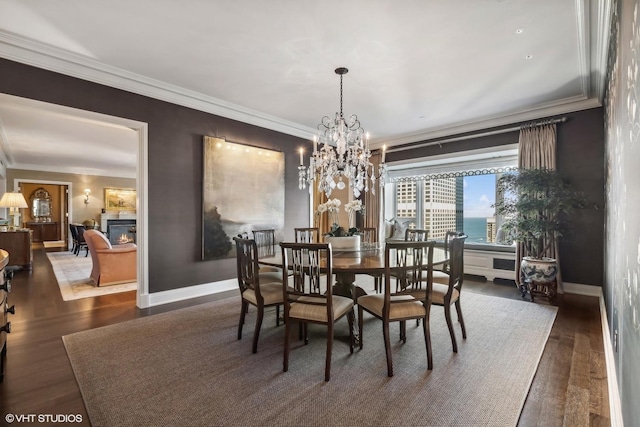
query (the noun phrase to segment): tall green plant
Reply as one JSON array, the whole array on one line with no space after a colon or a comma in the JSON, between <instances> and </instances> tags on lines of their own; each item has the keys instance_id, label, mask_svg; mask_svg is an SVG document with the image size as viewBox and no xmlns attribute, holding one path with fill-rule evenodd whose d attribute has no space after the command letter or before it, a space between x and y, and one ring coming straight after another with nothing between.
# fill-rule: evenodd
<instances>
[{"instance_id":1,"label":"tall green plant","mask_svg":"<svg viewBox=\"0 0 640 427\"><path fill-rule=\"evenodd\" d=\"M498 181L498 187L504 196L495 203L496 214L504 217L502 228L508 238L523 243L527 255L539 259L543 258L558 236L562 236L568 229L568 214L586 206L585 196L573 190L557 171L546 169L521 169L521 170L503 175Z\"/></svg>"}]
</instances>

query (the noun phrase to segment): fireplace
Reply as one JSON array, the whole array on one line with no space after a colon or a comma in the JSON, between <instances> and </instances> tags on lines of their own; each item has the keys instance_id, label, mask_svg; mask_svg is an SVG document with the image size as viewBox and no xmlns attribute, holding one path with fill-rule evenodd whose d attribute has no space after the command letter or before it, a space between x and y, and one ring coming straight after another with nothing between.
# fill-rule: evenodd
<instances>
[{"instance_id":1,"label":"fireplace","mask_svg":"<svg viewBox=\"0 0 640 427\"><path fill-rule=\"evenodd\" d=\"M107 219L107 237L112 245L117 245L127 243L136 243L136 220L128 219Z\"/></svg>"}]
</instances>

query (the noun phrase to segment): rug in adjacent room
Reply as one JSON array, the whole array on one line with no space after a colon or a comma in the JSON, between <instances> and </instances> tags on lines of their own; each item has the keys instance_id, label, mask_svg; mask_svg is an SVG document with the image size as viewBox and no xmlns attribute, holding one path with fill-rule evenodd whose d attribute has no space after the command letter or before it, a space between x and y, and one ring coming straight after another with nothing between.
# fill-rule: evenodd
<instances>
[{"instance_id":1,"label":"rug in adjacent room","mask_svg":"<svg viewBox=\"0 0 640 427\"><path fill-rule=\"evenodd\" d=\"M85 257L83 253L77 256L70 252L48 252L47 256L51 264L60 289L63 300L67 301L72 300L130 291L137 290L137 282L112 285L98 287L94 285L90 277L92 266L92 260L90 256Z\"/></svg>"}]
</instances>

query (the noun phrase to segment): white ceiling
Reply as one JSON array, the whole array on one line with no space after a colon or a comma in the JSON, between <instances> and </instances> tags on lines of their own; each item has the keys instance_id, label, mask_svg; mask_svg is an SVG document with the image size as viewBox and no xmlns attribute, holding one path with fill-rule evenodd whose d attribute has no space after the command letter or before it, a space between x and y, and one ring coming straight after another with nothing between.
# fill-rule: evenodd
<instances>
[{"instance_id":1,"label":"white ceiling","mask_svg":"<svg viewBox=\"0 0 640 427\"><path fill-rule=\"evenodd\" d=\"M372 147L389 146L600 106L604 84L610 1L606 0L341 0L245 0L177 1L139 0L69 0L62 2L27 0L0 0L0 56L309 139L322 117L339 111L339 78L333 70L342 65L351 70L344 78L344 114L356 113L371 137ZM87 172L99 174L117 166L105 163L112 158L135 169L135 144L126 143L128 131L115 125L103 125L97 120L74 120L72 112L41 114L43 107L0 96L0 137L9 167L22 168L71 166L78 163L79 151ZM94 165L86 156L86 150L96 153Z\"/></svg>"}]
</instances>

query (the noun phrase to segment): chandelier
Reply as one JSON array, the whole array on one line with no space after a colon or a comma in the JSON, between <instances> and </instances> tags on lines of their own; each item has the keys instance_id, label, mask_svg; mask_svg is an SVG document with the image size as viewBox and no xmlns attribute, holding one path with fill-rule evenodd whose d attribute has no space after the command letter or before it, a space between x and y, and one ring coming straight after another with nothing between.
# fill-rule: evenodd
<instances>
[{"instance_id":1,"label":"chandelier","mask_svg":"<svg viewBox=\"0 0 640 427\"><path fill-rule=\"evenodd\" d=\"M313 151L308 169L304 165L301 151L301 163L299 167L299 189L305 189L307 181L310 186L313 180L318 179L318 190L329 197L334 188L345 189L343 178L348 179L354 198L359 197L361 193L370 191L375 194L376 180L380 180L380 187L384 186L385 167L384 162L384 147L381 163L378 168L377 176L373 165L370 161L371 153L369 146L369 139L355 114L350 115L347 121L343 114L343 76L348 72L347 68L341 67L334 70L340 77L340 111L336 113L334 117L324 116L317 127L318 135L314 137ZM322 147L318 147L320 141Z\"/></svg>"}]
</instances>

